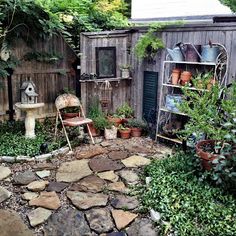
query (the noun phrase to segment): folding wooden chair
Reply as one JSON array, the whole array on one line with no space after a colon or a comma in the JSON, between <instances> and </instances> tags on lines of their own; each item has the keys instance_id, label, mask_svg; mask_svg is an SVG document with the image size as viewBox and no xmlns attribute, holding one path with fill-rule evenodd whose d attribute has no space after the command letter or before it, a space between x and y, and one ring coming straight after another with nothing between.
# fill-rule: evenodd
<instances>
[{"instance_id":1,"label":"folding wooden chair","mask_svg":"<svg viewBox=\"0 0 236 236\"><path fill-rule=\"evenodd\" d=\"M71 145L66 130L65 126L77 126L86 125L91 139L93 144L94 144L94 140L93 138L88 124L93 122L92 120L85 117L84 111L79 99L74 95L70 94L63 94L59 96L58 96L55 101L55 105L57 110L56 120L55 133L55 138L57 133L58 119L60 119L66 138L67 141L70 149L72 151ZM67 119L63 119L60 110L67 107L79 107L81 116L72 118Z\"/></svg>"}]
</instances>

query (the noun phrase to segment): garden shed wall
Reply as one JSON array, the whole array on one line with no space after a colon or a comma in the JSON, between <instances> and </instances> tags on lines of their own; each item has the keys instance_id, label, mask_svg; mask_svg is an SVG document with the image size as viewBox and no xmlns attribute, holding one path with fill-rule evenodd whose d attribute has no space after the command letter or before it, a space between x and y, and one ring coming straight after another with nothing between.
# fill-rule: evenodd
<instances>
[{"instance_id":1,"label":"garden shed wall","mask_svg":"<svg viewBox=\"0 0 236 236\"><path fill-rule=\"evenodd\" d=\"M94 33L85 33L81 34L81 50L82 54L81 69L81 73L96 73L96 66L95 47L102 46L111 46L115 45L118 53L117 58L117 73L119 73L119 65L127 63L132 65L132 78L131 82L123 80L117 87L116 85L113 94L114 108L125 101L129 101L135 110L137 117L142 117L143 103L143 87L144 71L149 71L158 72L158 83L157 100L159 100L160 89L161 87L162 64L166 56L166 50L161 50L156 56L155 63L149 63L145 60L138 60L133 51L135 44L140 36L146 32L147 32L147 27L137 27L129 31L118 31ZM156 34L162 38L167 48L172 48L178 42L190 43L203 45L208 43L210 39L214 43L219 43L225 46L229 55L227 80L226 83L229 83L236 79L236 29L236 23L211 23L191 24L189 23L182 26L170 26ZM81 84L82 102L87 105L92 94L94 95L96 88L96 84L91 82L85 83L85 82Z\"/></svg>"}]
</instances>

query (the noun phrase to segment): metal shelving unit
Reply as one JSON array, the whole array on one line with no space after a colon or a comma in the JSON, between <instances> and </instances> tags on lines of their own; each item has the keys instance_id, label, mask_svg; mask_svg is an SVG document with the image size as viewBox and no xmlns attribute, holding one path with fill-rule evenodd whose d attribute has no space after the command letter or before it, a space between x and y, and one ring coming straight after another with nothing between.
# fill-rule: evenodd
<instances>
[{"instance_id":1,"label":"metal shelving unit","mask_svg":"<svg viewBox=\"0 0 236 236\"><path fill-rule=\"evenodd\" d=\"M213 71L214 75L214 79L221 85L225 85L225 78L227 74L227 67L228 55L226 49L223 45L217 44L213 44L221 47L221 51L217 58L215 63L211 62L201 62L179 61L171 61L168 53L166 59L163 63L161 76L162 80L160 95L159 104L159 109L157 119L156 135L156 139L163 139L177 143L181 145L182 141L176 137L169 137L163 133L163 126L172 120L177 119L181 121L187 122L188 117L183 113L176 111L171 110L166 107L166 95L170 94L175 95L173 94L181 95L181 89L183 86L178 84L177 85L171 84L170 78L172 69L177 68L190 71L194 74L201 72L206 72ZM188 87L184 86L186 89L193 90L197 92L207 92L207 89L201 89L193 87Z\"/></svg>"}]
</instances>

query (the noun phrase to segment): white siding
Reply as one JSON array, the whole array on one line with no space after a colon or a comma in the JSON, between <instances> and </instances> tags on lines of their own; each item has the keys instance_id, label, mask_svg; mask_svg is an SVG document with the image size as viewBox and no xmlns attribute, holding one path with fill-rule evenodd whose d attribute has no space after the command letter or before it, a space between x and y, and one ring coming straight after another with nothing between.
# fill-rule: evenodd
<instances>
[{"instance_id":1,"label":"white siding","mask_svg":"<svg viewBox=\"0 0 236 236\"><path fill-rule=\"evenodd\" d=\"M217 0L132 0L132 19L144 19L153 18L170 17L187 16L210 15L226 14L230 14L231 12L229 8L223 5Z\"/></svg>"}]
</instances>

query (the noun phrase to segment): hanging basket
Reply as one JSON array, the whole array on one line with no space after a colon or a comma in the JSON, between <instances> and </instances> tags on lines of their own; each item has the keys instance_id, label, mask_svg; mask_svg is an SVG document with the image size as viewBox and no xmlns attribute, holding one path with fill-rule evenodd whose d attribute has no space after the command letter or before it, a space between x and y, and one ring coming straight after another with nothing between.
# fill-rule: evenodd
<instances>
[{"instance_id":1,"label":"hanging basket","mask_svg":"<svg viewBox=\"0 0 236 236\"><path fill-rule=\"evenodd\" d=\"M99 93L99 97L102 109L102 110L104 113L108 113L109 109L110 110L112 98L112 87L109 81L107 80L105 81L101 84L101 85L99 89L100 90Z\"/></svg>"}]
</instances>

